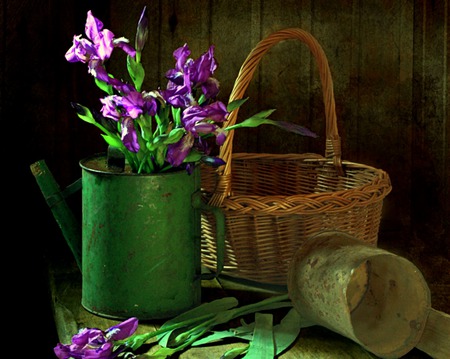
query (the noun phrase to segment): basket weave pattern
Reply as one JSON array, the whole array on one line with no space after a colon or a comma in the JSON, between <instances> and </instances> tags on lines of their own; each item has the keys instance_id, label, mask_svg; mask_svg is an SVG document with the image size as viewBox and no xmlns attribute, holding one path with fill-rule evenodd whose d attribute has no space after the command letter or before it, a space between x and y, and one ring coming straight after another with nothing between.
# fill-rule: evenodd
<instances>
[{"instance_id":1,"label":"basket weave pattern","mask_svg":"<svg viewBox=\"0 0 450 359\"><path fill-rule=\"evenodd\" d=\"M213 206L220 207L225 216L226 232L224 266L222 273L235 277L263 283L286 285L289 261L298 247L311 236L322 230L339 230L344 231L369 244L376 245L381 217L383 199L392 190L387 172L366 165L341 160L341 142L338 134L332 81L327 59L321 47L311 34L301 29L292 28L275 32L257 44L242 65L230 97L230 102L242 98L263 55L274 45L284 40L297 39L308 46L318 65L325 108L326 129L325 156L313 153L295 154L233 153L233 130L229 135L219 154L227 163L216 172L207 167L202 167L202 183L204 201ZM214 216L205 211L202 215L202 264L214 271L217 264L216 226ZM227 125L233 125L237 120L238 109L230 114Z\"/></svg>"}]
</instances>

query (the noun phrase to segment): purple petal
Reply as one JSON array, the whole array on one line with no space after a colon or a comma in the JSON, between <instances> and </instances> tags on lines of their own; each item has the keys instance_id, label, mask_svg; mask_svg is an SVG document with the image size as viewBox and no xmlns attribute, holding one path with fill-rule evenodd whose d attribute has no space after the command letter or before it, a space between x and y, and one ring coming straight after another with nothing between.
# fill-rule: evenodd
<instances>
[{"instance_id":1,"label":"purple petal","mask_svg":"<svg viewBox=\"0 0 450 359\"><path fill-rule=\"evenodd\" d=\"M94 17L92 12L90 9L87 13L87 17L85 27L85 33L87 37L95 43L98 39L100 31L103 29L103 23L98 19Z\"/></svg>"},{"instance_id":2,"label":"purple petal","mask_svg":"<svg viewBox=\"0 0 450 359\"><path fill-rule=\"evenodd\" d=\"M91 348L86 348L83 352L83 356L79 358L88 359L108 359L116 357L114 356L116 355L112 356L113 347L113 343L108 342L99 347L90 349Z\"/></svg>"},{"instance_id":3,"label":"purple petal","mask_svg":"<svg viewBox=\"0 0 450 359\"><path fill-rule=\"evenodd\" d=\"M75 35L73 38L73 44L70 49L66 52L65 57L68 62L80 62L87 63L92 56L96 54L96 48L89 40L81 38L81 35Z\"/></svg>"},{"instance_id":4,"label":"purple petal","mask_svg":"<svg viewBox=\"0 0 450 359\"><path fill-rule=\"evenodd\" d=\"M186 157L192 149L194 141L194 138L192 134L188 133L177 143L168 145L167 157L167 161L173 166L171 167L177 167L181 165Z\"/></svg>"},{"instance_id":5,"label":"purple petal","mask_svg":"<svg viewBox=\"0 0 450 359\"><path fill-rule=\"evenodd\" d=\"M190 88L182 85L183 86L171 86L167 89L161 92L161 94L166 102L173 106L177 108L185 108L190 105L190 100L189 96L190 92Z\"/></svg>"},{"instance_id":6,"label":"purple petal","mask_svg":"<svg viewBox=\"0 0 450 359\"><path fill-rule=\"evenodd\" d=\"M157 101L153 96L147 95L149 96L143 96L144 104L143 103L143 108L144 112L151 116L153 116L157 113L158 105Z\"/></svg>"},{"instance_id":7,"label":"purple petal","mask_svg":"<svg viewBox=\"0 0 450 359\"><path fill-rule=\"evenodd\" d=\"M214 57L214 45L211 45L208 51L201 55L198 59L194 61L193 66L192 64L193 71L191 79L194 84L202 84L208 80L212 75L217 68L217 64Z\"/></svg>"},{"instance_id":8,"label":"purple petal","mask_svg":"<svg viewBox=\"0 0 450 359\"><path fill-rule=\"evenodd\" d=\"M222 130L221 131L219 130L216 135L216 144L220 146L222 146L224 143L226 139L226 132Z\"/></svg>"},{"instance_id":9,"label":"purple petal","mask_svg":"<svg viewBox=\"0 0 450 359\"><path fill-rule=\"evenodd\" d=\"M136 317L132 317L110 328L105 332L108 334L112 333L111 337L109 337L113 340L122 340L129 337L130 336L137 330L138 324L138 320Z\"/></svg>"},{"instance_id":10,"label":"purple petal","mask_svg":"<svg viewBox=\"0 0 450 359\"><path fill-rule=\"evenodd\" d=\"M119 102L120 104L120 97L116 95L112 95L101 99L100 100L103 105L101 112L104 117L112 118L114 120L118 121L120 117L120 113L117 110L117 106Z\"/></svg>"},{"instance_id":11,"label":"purple petal","mask_svg":"<svg viewBox=\"0 0 450 359\"><path fill-rule=\"evenodd\" d=\"M88 72L95 77L100 80L104 82L108 83L110 82L110 78L107 72L103 66L103 62L100 60L96 58L92 58L89 62L88 67Z\"/></svg>"},{"instance_id":12,"label":"purple petal","mask_svg":"<svg viewBox=\"0 0 450 359\"><path fill-rule=\"evenodd\" d=\"M127 95L122 97L122 100L121 105L126 111L131 118L135 119L138 117L143 113L144 101L142 97L142 94L136 91L133 91L128 94Z\"/></svg>"},{"instance_id":13,"label":"purple petal","mask_svg":"<svg viewBox=\"0 0 450 359\"><path fill-rule=\"evenodd\" d=\"M216 122L221 122L225 121L229 113L227 111L226 107L224 103L220 101L217 101L205 107L204 108L207 114L207 117L212 120Z\"/></svg>"},{"instance_id":14,"label":"purple petal","mask_svg":"<svg viewBox=\"0 0 450 359\"><path fill-rule=\"evenodd\" d=\"M100 337L100 341L104 341L103 337L103 333L104 332L99 329L93 328L85 328L79 332L72 337L72 343L80 346L84 346L89 343L94 339L98 341Z\"/></svg>"},{"instance_id":15,"label":"purple petal","mask_svg":"<svg viewBox=\"0 0 450 359\"><path fill-rule=\"evenodd\" d=\"M64 345L60 343L59 342L55 348L53 349L56 356L60 359L66 359L70 357L71 355L70 347L68 345Z\"/></svg>"},{"instance_id":16,"label":"purple petal","mask_svg":"<svg viewBox=\"0 0 450 359\"><path fill-rule=\"evenodd\" d=\"M187 44L184 44L183 46L177 49L173 52L173 55L176 61L176 69L179 71L183 72L186 63L188 58L191 53Z\"/></svg>"},{"instance_id":17,"label":"purple petal","mask_svg":"<svg viewBox=\"0 0 450 359\"><path fill-rule=\"evenodd\" d=\"M195 124L192 132L206 134L213 133L217 130L218 126L216 124L207 122L200 122L196 124Z\"/></svg>"},{"instance_id":18,"label":"purple petal","mask_svg":"<svg viewBox=\"0 0 450 359\"><path fill-rule=\"evenodd\" d=\"M94 44L96 48L96 52L98 57L103 61L110 58L112 52L114 48L113 40L115 35L109 30L103 28L103 23L98 19L94 17L90 9L87 14L87 18L85 27L85 31L86 35Z\"/></svg>"},{"instance_id":19,"label":"purple petal","mask_svg":"<svg viewBox=\"0 0 450 359\"><path fill-rule=\"evenodd\" d=\"M183 111L182 121L186 130L192 132L194 127L198 122L202 121L206 118L208 117L207 111L203 108L199 106L190 106Z\"/></svg>"},{"instance_id":20,"label":"purple petal","mask_svg":"<svg viewBox=\"0 0 450 359\"><path fill-rule=\"evenodd\" d=\"M94 41L95 44L97 49L97 54L100 59L104 61L104 60L109 59L113 51L114 47L113 38L114 40L114 34L110 31L105 29L101 33L100 38L99 36L98 41Z\"/></svg>"},{"instance_id":21,"label":"purple petal","mask_svg":"<svg viewBox=\"0 0 450 359\"><path fill-rule=\"evenodd\" d=\"M226 162L220 158L211 156L203 156L201 159L202 162L208 165L212 166L216 168L226 164Z\"/></svg>"},{"instance_id":22,"label":"purple petal","mask_svg":"<svg viewBox=\"0 0 450 359\"><path fill-rule=\"evenodd\" d=\"M123 120L121 128L122 132L121 137L121 139L126 148L130 151L136 153L139 151L140 147L138 141L133 119L132 120L129 116Z\"/></svg>"},{"instance_id":23,"label":"purple petal","mask_svg":"<svg viewBox=\"0 0 450 359\"><path fill-rule=\"evenodd\" d=\"M114 39L113 42L114 46L120 48L131 57L134 57L136 53L136 51L128 42L128 40L124 41L122 37L121 39Z\"/></svg>"},{"instance_id":24,"label":"purple petal","mask_svg":"<svg viewBox=\"0 0 450 359\"><path fill-rule=\"evenodd\" d=\"M219 91L219 81L213 77L209 77L202 85L202 91L206 98L214 98L218 95Z\"/></svg>"},{"instance_id":25,"label":"purple petal","mask_svg":"<svg viewBox=\"0 0 450 359\"><path fill-rule=\"evenodd\" d=\"M316 138L318 137L318 135L305 127L292 123L284 121L276 121L275 125L287 131L305 136Z\"/></svg>"}]
</instances>

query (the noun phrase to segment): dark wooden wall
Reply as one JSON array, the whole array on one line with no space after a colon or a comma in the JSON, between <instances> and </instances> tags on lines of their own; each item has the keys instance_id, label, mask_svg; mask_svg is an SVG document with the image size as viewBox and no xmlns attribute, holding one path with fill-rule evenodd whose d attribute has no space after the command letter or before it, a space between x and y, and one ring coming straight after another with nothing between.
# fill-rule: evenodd
<instances>
[{"instance_id":1,"label":"dark wooden wall","mask_svg":"<svg viewBox=\"0 0 450 359\"><path fill-rule=\"evenodd\" d=\"M369 0L309 1L175 0L169 1L3 0L0 12L0 114L7 146L3 146L5 193L8 197L7 210L11 218L4 225L17 231L12 242L28 255L26 262L40 267L49 249L67 255L65 244L28 168L31 163L44 158L63 188L81 176L78 161L85 156L104 150L105 146L97 130L77 118L69 103L75 101L98 109L100 94L83 64L68 64L63 55L71 45L72 35L83 33L87 10L91 9L117 36L124 36L133 41L138 18L144 5L148 6L150 17L150 36L142 58L148 73L144 88L151 89L163 84L163 73L173 65L172 51L187 42L196 57L214 43L219 67L216 74L222 85L221 98L226 101L241 64L258 41L274 31L289 27L299 27L312 33L322 46L327 56L333 77L339 129L343 142L343 159L383 168L391 177L394 191L385 199L385 209L380 236L380 244L412 259L423 271L432 288L448 287L450 195L449 102L448 92L449 76L449 9L447 0ZM239 151L262 152L324 152L324 118L320 84L316 65L305 45L295 41L278 44L265 56L248 91L250 101L241 112L242 116L264 108L277 108L274 117L298 122L321 134L322 138L311 140L264 128L236 133L235 149ZM125 60L119 56L110 63L111 72L125 74ZM433 299L440 310L448 305L448 298Z\"/></svg>"}]
</instances>

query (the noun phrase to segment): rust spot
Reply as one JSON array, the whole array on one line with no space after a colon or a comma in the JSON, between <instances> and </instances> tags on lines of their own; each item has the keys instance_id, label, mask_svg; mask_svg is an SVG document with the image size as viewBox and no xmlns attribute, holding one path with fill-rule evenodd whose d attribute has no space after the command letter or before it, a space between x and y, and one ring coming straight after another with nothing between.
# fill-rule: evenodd
<instances>
[{"instance_id":1,"label":"rust spot","mask_svg":"<svg viewBox=\"0 0 450 359\"><path fill-rule=\"evenodd\" d=\"M162 194L162 197L169 197L173 194L169 193L166 193Z\"/></svg>"}]
</instances>

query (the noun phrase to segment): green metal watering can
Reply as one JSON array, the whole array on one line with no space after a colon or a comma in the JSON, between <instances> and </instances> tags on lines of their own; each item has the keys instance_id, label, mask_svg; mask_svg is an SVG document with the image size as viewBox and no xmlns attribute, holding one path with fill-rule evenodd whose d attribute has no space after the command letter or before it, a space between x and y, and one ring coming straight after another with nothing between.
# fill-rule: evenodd
<instances>
[{"instance_id":1,"label":"green metal watering can","mask_svg":"<svg viewBox=\"0 0 450 359\"><path fill-rule=\"evenodd\" d=\"M201 296L201 280L213 279L222 272L225 247L225 219L220 208L208 206L202 199L199 168L195 169L191 177L184 172L170 173L162 176L125 174L120 171L111 175L91 165L92 161L104 160L105 154L99 154L81 161L82 177L62 191L43 160L34 163L30 167L43 195L55 218L82 274L82 305L89 311L98 315L115 319L121 319L135 316L142 320L170 318L200 304ZM213 211L217 221L217 269L215 273L201 273L201 242L200 215L201 211ZM82 189L83 219L81 225L66 201L67 197Z\"/></svg>"}]
</instances>

